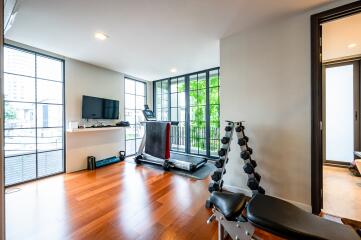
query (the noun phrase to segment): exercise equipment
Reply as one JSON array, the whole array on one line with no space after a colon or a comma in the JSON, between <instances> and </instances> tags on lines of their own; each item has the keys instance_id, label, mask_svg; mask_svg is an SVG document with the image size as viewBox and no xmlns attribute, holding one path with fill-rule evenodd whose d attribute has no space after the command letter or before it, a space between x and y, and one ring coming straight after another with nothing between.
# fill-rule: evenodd
<instances>
[{"instance_id":1,"label":"exercise equipment","mask_svg":"<svg viewBox=\"0 0 361 240\"><path fill-rule=\"evenodd\" d=\"M212 176L214 182L210 183L209 188L211 195L206 204L207 208L213 207L212 214L207 221L208 224L215 220L218 222L218 240L222 240L228 237L235 240L240 240L261 239L255 233L255 227L259 228L272 234L287 239L327 239L334 240L338 239L351 240L361 239L361 230L356 231L349 226L331 221L304 211L297 207L283 200L273 197L265 195L265 191L260 185L261 175L255 171L257 164L252 158L253 151L249 148L248 143L249 139L245 136L244 132L245 128L241 122L236 122L232 123L238 138L238 143L241 149L241 157L244 162L243 170L248 176L247 185L252 191L252 198L248 197L243 194L239 193L222 192L223 182L222 178L224 174L222 174L226 164L222 164L222 169L214 172ZM225 158L228 160L229 145L231 140L232 134L225 132L230 136L230 140L227 142L228 146L222 146L222 149L227 149L225 155L220 160ZM228 127L231 123L227 121Z\"/></svg>"},{"instance_id":2,"label":"exercise equipment","mask_svg":"<svg viewBox=\"0 0 361 240\"><path fill-rule=\"evenodd\" d=\"M192 157L185 154L172 154L170 150L171 146L170 137L171 126L177 126L179 122L175 121L157 121L154 112L149 109L148 105L144 105L145 109L143 110L143 114L146 120L147 121L141 122L145 127L145 131L140 145L135 158L134 159L137 164L144 162L155 164L163 166L164 170L168 170L171 168L176 168L188 171L194 171L199 168L203 166L208 160L204 158Z\"/></svg>"},{"instance_id":3,"label":"exercise equipment","mask_svg":"<svg viewBox=\"0 0 361 240\"><path fill-rule=\"evenodd\" d=\"M214 206L212 210L213 214L207 221L208 224L215 220L218 222L218 240L226 239L229 235L232 240L240 240L261 239L255 233L255 227L259 228L272 234L287 239L293 239L297 240L310 239L349 240L359 240L361 235L349 226L332 221L309 213L286 201L273 197L261 194L256 194L251 198L239 193L231 193L214 191L211 195L210 202Z\"/></svg>"}]
</instances>

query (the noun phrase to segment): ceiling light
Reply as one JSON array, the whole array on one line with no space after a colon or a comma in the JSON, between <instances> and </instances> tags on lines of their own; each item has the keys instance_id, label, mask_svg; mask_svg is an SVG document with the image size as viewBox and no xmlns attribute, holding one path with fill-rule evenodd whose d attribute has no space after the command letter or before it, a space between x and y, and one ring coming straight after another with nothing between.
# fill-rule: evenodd
<instances>
[{"instance_id":1,"label":"ceiling light","mask_svg":"<svg viewBox=\"0 0 361 240\"><path fill-rule=\"evenodd\" d=\"M96 32L98 33L95 33L94 37L100 40L105 40L110 37L105 34L100 32Z\"/></svg>"},{"instance_id":2,"label":"ceiling light","mask_svg":"<svg viewBox=\"0 0 361 240\"><path fill-rule=\"evenodd\" d=\"M356 43L352 43L348 45L349 50L350 49L356 47L358 45Z\"/></svg>"},{"instance_id":3,"label":"ceiling light","mask_svg":"<svg viewBox=\"0 0 361 240\"><path fill-rule=\"evenodd\" d=\"M177 69L175 68L171 68L170 71L172 73L176 73L177 71Z\"/></svg>"}]
</instances>

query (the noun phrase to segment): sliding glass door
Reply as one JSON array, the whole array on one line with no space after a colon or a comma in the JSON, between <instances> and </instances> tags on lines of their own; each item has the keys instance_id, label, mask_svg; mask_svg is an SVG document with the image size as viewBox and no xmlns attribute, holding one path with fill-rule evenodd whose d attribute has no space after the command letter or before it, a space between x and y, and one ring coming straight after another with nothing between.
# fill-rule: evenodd
<instances>
[{"instance_id":1,"label":"sliding glass door","mask_svg":"<svg viewBox=\"0 0 361 240\"><path fill-rule=\"evenodd\" d=\"M126 155L131 155L135 154L141 142L142 138L144 134L144 128L140 122L145 120L142 111L146 102L146 83L128 78L125 78L125 120L130 122L130 127L126 128L126 139L125 143L126 147Z\"/></svg>"},{"instance_id":2,"label":"sliding glass door","mask_svg":"<svg viewBox=\"0 0 361 240\"><path fill-rule=\"evenodd\" d=\"M59 173L64 172L64 78L63 73L65 61L40 54L9 46L5 46L4 51L4 123L5 157L5 185L11 185Z\"/></svg>"}]
</instances>

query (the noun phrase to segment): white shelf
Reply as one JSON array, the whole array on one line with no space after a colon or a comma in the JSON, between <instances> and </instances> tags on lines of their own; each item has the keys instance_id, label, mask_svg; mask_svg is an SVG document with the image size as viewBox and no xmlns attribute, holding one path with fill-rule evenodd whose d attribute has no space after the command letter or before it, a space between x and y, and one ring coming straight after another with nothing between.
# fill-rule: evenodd
<instances>
[{"instance_id":1,"label":"white shelf","mask_svg":"<svg viewBox=\"0 0 361 240\"><path fill-rule=\"evenodd\" d=\"M71 129L67 129L67 132L70 133L88 132L104 131L107 131L123 129L125 127L101 127L99 128L85 128Z\"/></svg>"}]
</instances>

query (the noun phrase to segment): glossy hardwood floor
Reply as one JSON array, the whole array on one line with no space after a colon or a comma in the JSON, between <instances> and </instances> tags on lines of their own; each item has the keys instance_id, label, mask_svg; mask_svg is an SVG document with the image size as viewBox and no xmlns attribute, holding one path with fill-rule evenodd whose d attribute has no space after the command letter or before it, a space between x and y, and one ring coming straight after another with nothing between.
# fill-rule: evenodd
<instances>
[{"instance_id":1,"label":"glossy hardwood floor","mask_svg":"<svg viewBox=\"0 0 361 240\"><path fill-rule=\"evenodd\" d=\"M123 162L99 169L95 171L85 171L69 174L60 175L18 186L7 190L6 199L6 234L8 240L19 239L46 239L50 240L63 239L184 239L217 239L217 228L216 223L207 226L206 221L210 215L210 211L204 208L205 201L209 195L207 188L209 179L198 181L158 170ZM263 232L258 231L258 235L266 239L276 239Z\"/></svg>"},{"instance_id":2,"label":"glossy hardwood floor","mask_svg":"<svg viewBox=\"0 0 361 240\"><path fill-rule=\"evenodd\" d=\"M323 166L324 174L323 178L324 206L323 211L328 214L339 216L356 220L361 221L361 178L353 176L347 168L336 167L332 166Z\"/></svg>"}]
</instances>

